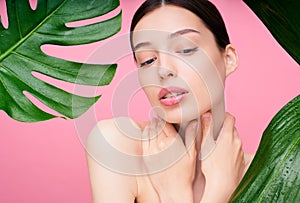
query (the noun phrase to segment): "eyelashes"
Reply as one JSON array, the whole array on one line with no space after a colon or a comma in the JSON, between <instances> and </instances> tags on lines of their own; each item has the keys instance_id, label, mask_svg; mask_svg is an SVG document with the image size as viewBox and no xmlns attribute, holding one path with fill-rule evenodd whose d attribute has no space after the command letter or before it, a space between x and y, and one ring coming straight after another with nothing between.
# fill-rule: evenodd
<instances>
[{"instance_id":1,"label":"eyelashes","mask_svg":"<svg viewBox=\"0 0 300 203\"><path fill-rule=\"evenodd\" d=\"M157 57L152 57L154 58L149 59L144 62L140 64L140 67L144 67L145 66L150 65L155 61L157 60Z\"/></svg>"},{"instance_id":2,"label":"eyelashes","mask_svg":"<svg viewBox=\"0 0 300 203\"><path fill-rule=\"evenodd\" d=\"M176 51L174 52L183 56L187 56L191 55L197 51L198 51L198 47L193 48L183 49L182 49L178 51ZM154 63L157 59L156 55L155 57L153 57L141 63L140 62L140 67L145 67L149 66Z\"/></svg>"},{"instance_id":3,"label":"eyelashes","mask_svg":"<svg viewBox=\"0 0 300 203\"><path fill-rule=\"evenodd\" d=\"M184 49L181 50L175 52L177 53L187 55L191 54L197 51L198 49L198 47L194 47L196 48Z\"/></svg>"}]
</instances>

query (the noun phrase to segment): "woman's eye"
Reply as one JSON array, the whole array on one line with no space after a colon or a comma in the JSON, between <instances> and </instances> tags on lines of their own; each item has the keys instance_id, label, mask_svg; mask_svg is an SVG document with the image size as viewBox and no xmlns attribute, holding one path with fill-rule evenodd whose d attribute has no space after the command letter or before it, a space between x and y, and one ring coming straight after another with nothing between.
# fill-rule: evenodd
<instances>
[{"instance_id":1,"label":"woman's eye","mask_svg":"<svg viewBox=\"0 0 300 203\"><path fill-rule=\"evenodd\" d=\"M140 67L146 66L152 64L157 58L158 57L153 57L155 58L152 58L140 64Z\"/></svg>"},{"instance_id":2,"label":"woman's eye","mask_svg":"<svg viewBox=\"0 0 300 203\"><path fill-rule=\"evenodd\" d=\"M177 53L186 54L190 54L198 50L198 47L194 47L196 48L187 49L183 49L179 51L177 51Z\"/></svg>"}]
</instances>

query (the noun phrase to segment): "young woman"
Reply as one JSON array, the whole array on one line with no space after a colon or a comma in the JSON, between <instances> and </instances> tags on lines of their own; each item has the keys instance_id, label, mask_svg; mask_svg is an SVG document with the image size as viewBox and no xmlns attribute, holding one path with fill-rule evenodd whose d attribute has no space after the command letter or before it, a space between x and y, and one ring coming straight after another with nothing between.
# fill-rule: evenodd
<instances>
[{"instance_id":1,"label":"young woman","mask_svg":"<svg viewBox=\"0 0 300 203\"><path fill-rule=\"evenodd\" d=\"M94 202L150 202L226 202L240 181L248 167L252 157L244 154L235 124L235 118L227 113L224 118L222 113L224 86L226 77L236 69L238 64L236 51L231 44L223 21L218 11L213 4L205 0L148 0L143 3L133 17L131 28L131 43L139 74L139 80L144 91L157 114L157 119L147 122L132 121L128 118L118 118L99 122L90 135L87 146L87 156ZM111 161L119 166L128 166L133 173L121 171L103 164L98 160L105 156L109 157ZM137 157L135 161L120 159L103 145L104 141L122 153ZM124 132L120 127L120 123L133 123L135 129ZM222 125L220 129L215 130L220 120Z\"/></svg>"}]
</instances>

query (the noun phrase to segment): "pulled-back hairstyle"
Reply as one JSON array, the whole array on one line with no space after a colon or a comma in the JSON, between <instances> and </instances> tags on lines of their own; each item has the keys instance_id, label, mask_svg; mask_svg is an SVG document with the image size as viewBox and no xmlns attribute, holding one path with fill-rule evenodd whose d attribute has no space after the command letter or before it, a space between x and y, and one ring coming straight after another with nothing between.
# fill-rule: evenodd
<instances>
[{"instance_id":1,"label":"pulled-back hairstyle","mask_svg":"<svg viewBox=\"0 0 300 203\"><path fill-rule=\"evenodd\" d=\"M192 12L200 18L208 29L213 33L214 37L219 48L225 49L226 45L230 44L230 40L223 20L221 15L215 6L210 1L206 0L146 0L138 9L135 14L132 20L130 29L131 33L130 36L131 44L132 46L132 33L137 24L142 18L144 16L148 13L152 11L165 5L172 5L184 8Z\"/></svg>"}]
</instances>

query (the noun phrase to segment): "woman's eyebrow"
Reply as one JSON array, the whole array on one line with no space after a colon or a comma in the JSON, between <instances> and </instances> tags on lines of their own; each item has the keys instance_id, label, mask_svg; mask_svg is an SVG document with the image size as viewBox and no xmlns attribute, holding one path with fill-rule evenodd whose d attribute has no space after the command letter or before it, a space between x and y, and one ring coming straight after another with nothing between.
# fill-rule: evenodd
<instances>
[{"instance_id":1,"label":"woman's eyebrow","mask_svg":"<svg viewBox=\"0 0 300 203\"><path fill-rule=\"evenodd\" d=\"M200 34L200 32L196 30L188 28L189 29L183 29L175 32L171 34L170 33L170 38L179 37L177 36L183 35L189 33L196 33Z\"/></svg>"},{"instance_id":2,"label":"woman's eyebrow","mask_svg":"<svg viewBox=\"0 0 300 203\"><path fill-rule=\"evenodd\" d=\"M200 32L196 30L192 29L188 29L190 28L186 29L183 29L170 34L171 35L168 37L173 38L186 34L191 33L196 33L200 34ZM133 50L135 51L140 48L142 47L151 45L151 43L149 42L140 42L142 43L137 43L139 44L135 45Z\"/></svg>"},{"instance_id":3,"label":"woman's eyebrow","mask_svg":"<svg viewBox=\"0 0 300 203\"><path fill-rule=\"evenodd\" d=\"M135 45L133 50L135 51L140 48L144 46L148 46L152 44L149 42L140 42L142 43L137 43L139 44Z\"/></svg>"}]
</instances>

